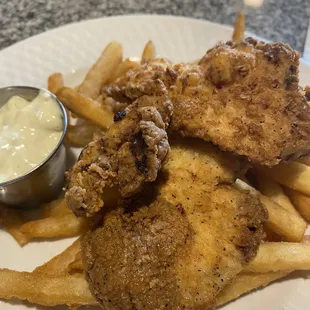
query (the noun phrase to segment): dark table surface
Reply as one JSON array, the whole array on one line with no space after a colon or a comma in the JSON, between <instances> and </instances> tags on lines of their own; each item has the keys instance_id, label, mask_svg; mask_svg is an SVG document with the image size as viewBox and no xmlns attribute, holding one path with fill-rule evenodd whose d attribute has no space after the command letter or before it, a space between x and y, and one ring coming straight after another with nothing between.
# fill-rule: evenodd
<instances>
[{"instance_id":1,"label":"dark table surface","mask_svg":"<svg viewBox=\"0 0 310 310\"><path fill-rule=\"evenodd\" d=\"M34 35L65 24L83 20L115 15L130 14L162 14L179 15L203 19L224 24L232 25L238 11L243 10L245 14L247 23L247 30L261 37L275 41L283 41L290 44L294 48L301 52L303 51L307 33L310 13L310 0L202 0L88 0L0 0L0 50L14 43Z\"/></svg>"}]
</instances>

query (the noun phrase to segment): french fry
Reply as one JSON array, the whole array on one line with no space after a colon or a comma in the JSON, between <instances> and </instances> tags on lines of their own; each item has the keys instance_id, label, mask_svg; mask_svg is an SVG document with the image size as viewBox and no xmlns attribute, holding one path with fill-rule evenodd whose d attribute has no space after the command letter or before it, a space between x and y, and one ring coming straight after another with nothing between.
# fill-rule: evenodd
<instances>
[{"instance_id":1,"label":"french fry","mask_svg":"<svg viewBox=\"0 0 310 310\"><path fill-rule=\"evenodd\" d=\"M57 275L64 275L68 269L69 265L73 262L75 261L77 253L81 251L80 243L80 239L77 239L72 245L67 248L61 253L52 258L51 260L36 268L33 272L37 272L42 273L46 275L56 276Z\"/></svg>"},{"instance_id":2,"label":"french fry","mask_svg":"<svg viewBox=\"0 0 310 310\"><path fill-rule=\"evenodd\" d=\"M48 89L51 93L56 94L63 86L64 88L64 82L63 75L60 73L54 73L48 77Z\"/></svg>"},{"instance_id":3,"label":"french fry","mask_svg":"<svg viewBox=\"0 0 310 310\"><path fill-rule=\"evenodd\" d=\"M83 267L81 252L80 250L78 253L76 253L74 261L71 262L68 266L69 270L73 271L74 272L82 272L84 270Z\"/></svg>"},{"instance_id":4,"label":"french fry","mask_svg":"<svg viewBox=\"0 0 310 310\"><path fill-rule=\"evenodd\" d=\"M104 50L99 58L89 71L81 85L79 86L78 91L80 93L84 96L92 99L96 99L99 95L103 86L111 77L117 69L122 60L122 47L119 43L115 42L110 42Z\"/></svg>"},{"instance_id":5,"label":"french fry","mask_svg":"<svg viewBox=\"0 0 310 310\"><path fill-rule=\"evenodd\" d=\"M310 197L308 196L288 188L286 188L285 191L290 198L293 203L295 207L302 216L308 221L310 221Z\"/></svg>"},{"instance_id":6,"label":"french fry","mask_svg":"<svg viewBox=\"0 0 310 310\"><path fill-rule=\"evenodd\" d=\"M285 194L282 188L278 183L271 179L266 177L263 175L258 173L256 176L257 187L262 194L268 197L277 203L289 212L296 215L296 216L300 216L298 212L293 205L290 200Z\"/></svg>"},{"instance_id":7,"label":"french fry","mask_svg":"<svg viewBox=\"0 0 310 310\"><path fill-rule=\"evenodd\" d=\"M245 27L245 23L244 14L241 12L239 12L237 16L237 18L234 25L234 29L233 33L232 40L236 42L241 41L244 39Z\"/></svg>"},{"instance_id":8,"label":"french fry","mask_svg":"<svg viewBox=\"0 0 310 310\"><path fill-rule=\"evenodd\" d=\"M217 306L225 304L231 301L236 299L242 295L247 293L251 291L267 285L270 283L286 276L293 271L288 270L286 271L271 272L265 273L260 273L256 274L250 273L239 274L230 284L226 286L222 292L218 295L217 302Z\"/></svg>"},{"instance_id":9,"label":"french fry","mask_svg":"<svg viewBox=\"0 0 310 310\"><path fill-rule=\"evenodd\" d=\"M66 137L67 141L73 146L78 147L83 147L93 140L93 136L95 131L99 128L90 123L84 123L86 124L76 125L69 125L67 130Z\"/></svg>"},{"instance_id":10,"label":"french fry","mask_svg":"<svg viewBox=\"0 0 310 310\"><path fill-rule=\"evenodd\" d=\"M154 59L156 56L156 52L155 47L152 41L148 41L145 47L144 48L141 58L141 63L145 63L149 61L150 60Z\"/></svg>"},{"instance_id":11,"label":"french fry","mask_svg":"<svg viewBox=\"0 0 310 310\"><path fill-rule=\"evenodd\" d=\"M29 242L30 238L26 235L22 233L20 229L21 227L24 223L24 219L22 217L19 212L11 207L7 207L3 205L0 205L0 225L2 225L5 230L17 241L20 246L22 246Z\"/></svg>"},{"instance_id":12,"label":"french fry","mask_svg":"<svg viewBox=\"0 0 310 310\"><path fill-rule=\"evenodd\" d=\"M115 73L112 78L109 82L112 82L116 80L116 79L121 77L125 75L128 71L138 67L139 65L139 63L135 61L133 61L129 59L125 59L118 67Z\"/></svg>"},{"instance_id":13,"label":"french fry","mask_svg":"<svg viewBox=\"0 0 310 310\"><path fill-rule=\"evenodd\" d=\"M105 109L101 106L95 102L72 89L67 87L64 87L58 91L57 96L59 100L63 103L66 108L72 112L80 117L85 119L105 130L113 123L113 115L112 111Z\"/></svg>"},{"instance_id":14,"label":"french fry","mask_svg":"<svg viewBox=\"0 0 310 310\"><path fill-rule=\"evenodd\" d=\"M268 210L268 219L266 225L273 231L284 238L284 240L294 242L299 242L302 240L307 227L307 225L303 219L298 216L294 215L290 213L284 209L279 205L267 197L262 195L259 197L263 204Z\"/></svg>"},{"instance_id":15,"label":"french fry","mask_svg":"<svg viewBox=\"0 0 310 310\"><path fill-rule=\"evenodd\" d=\"M245 272L264 273L269 272L284 271L289 269L298 270L310 270L310 245L301 243L275 242L268 242L260 245L258 252L256 256L244 270Z\"/></svg>"},{"instance_id":16,"label":"french fry","mask_svg":"<svg viewBox=\"0 0 310 310\"><path fill-rule=\"evenodd\" d=\"M89 222L88 219L82 217L78 218L72 213L54 217L50 217L38 220L32 221L26 223L21 226L21 232L25 234L28 238L52 238L67 237L71 237L79 235L87 230Z\"/></svg>"},{"instance_id":17,"label":"french fry","mask_svg":"<svg viewBox=\"0 0 310 310\"><path fill-rule=\"evenodd\" d=\"M90 292L86 281L83 274L79 274L59 276L47 276L42 273L37 273L22 272L6 269L0 269L0 298L3 299L9 300L15 297L21 300L27 300L30 302L41 305L46 306L66 305L70 306L93 305L97 304Z\"/></svg>"},{"instance_id":18,"label":"french fry","mask_svg":"<svg viewBox=\"0 0 310 310\"><path fill-rule=\"evenodd\" d=\"M310 167L304 164L296 162L281 162L281 163L271 168L263 167L257 167L258 171L269 177L273 179L279 183L297 191L305 194L310 196Z\"/></svg>"},{"instance_id":19,"label":"french fry","mask_svg":"<svg viewBox=\"0 0 310 310\"><path fill-rule=\"evenodd\" d=\"M249 185L239 179L238 178L234 186L240 189L248 191L253 195L258 197L266 208L268 212L268 217L266 225L269 229L281 236L287 241L297 242L301 242L305 233L307 226L306 222L300 217L288 212L282 207L278 204L269 198L263 195L258 191Z\"/></svg>"},{"instance_id":20,"label":"french fry","mask_svg":"<svg viewBox=\"0 0 310 310\"><path fill-rule=\"evenodd\" d=\"M42 213L44 218L59 216L70 213L72 213L72 211L67 207L66 202L64 198L60 199L58 199L45 204L42 207Z\"/></svg>"}]
</instances>

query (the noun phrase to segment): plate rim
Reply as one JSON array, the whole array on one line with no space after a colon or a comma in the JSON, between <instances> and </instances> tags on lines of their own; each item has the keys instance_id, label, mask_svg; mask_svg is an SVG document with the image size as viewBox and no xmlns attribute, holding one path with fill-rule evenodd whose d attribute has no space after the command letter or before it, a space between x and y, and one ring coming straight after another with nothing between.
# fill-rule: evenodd
<instances>
[{"instance_id":1,"label":"plate rim","mask_svg":"<svg viewBox=\"0 0 310 310\"><path fill-rule=\"evenodd\" d=\"M168 19L185 20L193 22L199 22L203 24L208 24L222 27L226 29L232 31L233 27L227 24L222 24L203 19L191 17L181 16L183 15L159 14L126 14L122 15L104 16L95 18L87 19L83 19L79 21L69 23L53 28L48 29L42 32L26 38L12 44L0 50L0 54L7 51L9 49L17 46L29 40L43 36L49 33L56 32L63 29L73 27L77 25L95 22L102 20L107 20L114 19L112 20L131 18L159 18Z\"/></svg>"},{"instance_id":2,"label":"plate rim","mask_svg":"<svg viewBox=\"0 0 310 310\"><path fill-rule=\"evenodd\" d=\"M9 49L18 47L21 44L28 43L26 42L33 39L37 39L41 36L55 32L78 25L96 22L103 20L113 20L131 18L149 18L153 19L156 18L171 19L188 21L193 22L197 22L203 24L208 24L212 26L220 27L227 30L232 31L234 27L225 23L222 24L205 19L185 16L180 15L162 14L125 14L123 15L117 15L97 17L98 18L83 19L79 21L69 23L43 31L43 32L28 37L12 44L0 50L0 55L7 52ZM247 36L251 36L263 41L268 42L275 42L261 37L257 36L253 33L246 31ZM306 61L302 58L302 55L299 51L300 57L299 62L310 69L310 63Z\"/></svg>"}]
</instances>

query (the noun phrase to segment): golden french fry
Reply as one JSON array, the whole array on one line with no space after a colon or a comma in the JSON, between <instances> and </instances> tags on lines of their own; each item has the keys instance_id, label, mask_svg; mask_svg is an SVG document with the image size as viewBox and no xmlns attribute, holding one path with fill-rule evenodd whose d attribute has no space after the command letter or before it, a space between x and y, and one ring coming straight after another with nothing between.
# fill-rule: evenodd
<instances>
[{"instance_id":1,"label":"golden french fry","mask_svg":"<svg viewBox=\"0 0 310 310\"><path fill-rule=\"evenodd\" d=\"M127 59L125 59L119 66L116 71L112 78L109 82L111 81L112 82L116 80L116 79L121 77L125 75L128 71L136 68L140 65L139 64L138 62Z\"/></svg>"},{"instance_id":2,"label":"golden french fry","mask_svg":"<svg viewBox=\"0 0 310 310\"><path fill-rule=\"evenodd\" d=\"M244 39L245 27L245 21L243 12L239 12L237 16L237 18L234 25L234 29L233 33L232 40L236 42L238 41L242 41Z\"/></svg>"},{"instance_id":3,"label":"golden french fry","mask_svg":"<svg viewBox=\"0 0 310 310\"><path fill-rule=\"evenodd\" d=\"M20 246L22 246L29 242L30 238L21 232L21 227L24 223L24 220L18 211L10 207L7 207L3 205L0 205L0 225L2 225L5 230L17 241Z\"/></svg>"},{"instance_id":4,"label":"golden french fry","mask_svg":"<svg viewBox=\"0 0 310 310\"><path fill-rule=\"evenodd\" d=\"M310 196L310 167L304 164L296 162L281 162L281 163L271 168L263 167L256 167L260 172L273 179L279 183L295 190L303 193Z\"/></svg>"},{"instance_id":5,"label":"golden french fry","mask_svg":"<svg viewBox=\"0 0 310 310\"><path fill-rule=\"evenodd\" d=\"M152 40L148 41L144 48L141 58L141 63L145 63L149 61L150 60L154 59L156 56L156 52L155 47L152 41L150 41Z\"/></svg>"},{"instance_id":6,"label":"golden french fry","mask_svg":"<svg viewBox=\"0 0 310 310\"><path fill-rule=\"evenodd\" d=\"M268 197L277 203L289 212L295 214L295 215L300 216L298 212L293 205L290 200L285 194L282 188L278 183L271 179L266 177L263 175L257 172L256 177L257 187L262 194Z\"/></svg>"},{"instance_id":7,"label":"golden french fry","mask_svg":"<svg viewBox=\"0 0 310 310\"><path fill-rule=\"evenodd\" d=\"M87 230L89 222L89 220L85 218L78 218L72 213L54 217L50 217L38 220L28 222L21 226L21 231L27 236L33 238L50 238L67 237L71 237L79 235Z\"/></svg>"},{"instance_id":8,"label":"golden french fry","mask_svg":"<svg viewBox=\"0 0 310 310\"><path fill-rule=\"evenodd\" d=\"M96 130L98 130L98 127L90 123L83 123L85 124L77 125L69 125L67 130L66 137L67 141L73 146L78 147L83 147L93 140L93 136Z\"/></svg>"},{"instance_id":9,"label":"golden french fry","mask_svg":"<svg viewBox=\"0 0 310 310\"><path fill-rule=\"evenodd\" d=\"M79 251L76 255L74 261L71 262L68 267L69 267L69 270L76 272L80 272L84 270L83 266L82 259L81 251Z\"/></svg>"},{"instance_id":10,"label":"golden french fry","mask_svg":"<svg viewBox=\"0 0 310 310\"><path fill-rule=\"evenodd\" d=\"M63 86L64 88L64 84L63 75L60 73L54 73L48 77L48 89L51 93L56 94Z\"/></svg>"},{"instance_id":11,"label":"golden french fry","mask_svg":"<svg viewBox=\"0 0 310 310\"><path fill-rule=\"evenodd\" d=\"M45 203L41 206L42 213L42 215L45 219L45 217L50 217L51 215L52 210L58 205L62 202L63 199L57 199L52 201Z\"/></svg>"},{"instance_id":12,"label":"golden french fry","mask_svg":"<svg viewBox=\"0 0 310 310\"><path fill-rule=\"evenodd\" d=\"M244 270L245 272L264 273L269 272L284 271L289 269L296 270L310 270L310 245L301 243L275 242L268 242L260 245L257 255L249 264Z\"/></svg>"},{"instance_id":13,"label":"golden french fry","mask_svg":"<svg viewBox=\"0 0 310 310\"><path fill-rule=\"evenodd\" d=\"M113 123L113 115L112 111L105 109L101 106L95 102L90 99L85 97L74 90L68 87L64 87L58 91L57 96L59 100L63 103L66 108L80 117L85 119L105 130Z\"/></svg>"},{"instance_id":14,"label":"golden french fry","mask_svg":"<svg viewBox=\"0 0 310 310\"><path fill-rule=\"evenodd\" d=\"M66 110L68 118L68 124L71 124L70 120L76 119L80 119L77 115L67 109Z\"/></svg>"},{"instance_id":15,"label":"golden french fry","mask_svg":"<svg viewBox=\"0 0 310 310\"><path fill-rule=\"evenodd\" d=\"M60 199L58 199L45 204L42 207L42 213L44 218L53 217L62 215L70 213L72 213L72 211L67 207L66 202L64 198Z\"/></svg>"},{"instance_id":16,"label":"golden french fry","mask_svg":"<svg viewBox=\"0 0 310 310\"><path fill-rule=\"evenodd\" d=\"M98 97L104 84L108 81L117 69L122 60L122 47L119 43L115 42L110 42L104 50L99 58L89 71L81 85L79 86L78 91L80 93L84 96L94 99Z\"/></svg>"},{"instance_id":17,"label":"golden french fry","mask_svg":"<svg viewBox=\"0 0 310 310\"><path fill-rule=\"evenodd\" d=\"M67 248L61 253L52 258L51 260L36 268L33 272L38 272L42 273L46 275L56 276L57 275L64 275L67 270L70 263L74 262L76 258L76 256L81 250L80 243L80 239L77 239L72 245Z\"/></svg>"},{"instance_id":18,"label":"golden french fry","mask_svg":"<svg viewBox=\"0 0 310 310\"><path fill-rule=\"evenodd\" d=\"M66 305L70 306L91 305L97 304L90 292L86 281L83 274L79 274L59 276L46 276L45 274L36 272L34 273L22 272L6 269L0 269L0 298L9 300L15 297L21 300L27 300L33 303L46 306Z\"/></svg>"},{"instance_id":19,"label":"golden french fry","mask_svg":"<svg viewBox=\"0 0 310 310\"><path fill-rule=\"evenodd\" d=\"M285 191L290 198L293 203L295 207L302 216L308 221L310 221L310 197L289 188L286 188Z\"/></svg>"},{"instance_id":20,"label":"golden french fry","mask_svg":"<svg viewBox=\"0 0 310 310\"><path fill-rule=\"evenodd\" d=\"M262 195L261 194L260 199L267 209L268 211L268 219L266 225L268 227L277 234L283 237L284 240L294 242L301 242L305 233L307 226L306 222L300 217L292 214L284 209L279 205L267 197Z\"/></svg>"},{"instance_id":21,"label":"golden french fry","mask_svg":"<svg viewBox=\"0 0 310 310\"><path fill-rule=\"evenodd\" d=\"M239 274L232 282L232 283L226 286L222 292L218 295L217 302L217 306L222 305L236 299L242 295L247 293L251 291L267 285L272 282L284 277L293 271L288 270L286 271L271 272L265 273L260 273L256 274L250 273Z\"/></svg>"},{"instance_id":22,"label":"golden french fry","mask_svg":"<svg viewBox=\"0 0 310 310\"><path fill-rule=\"evenodd\" d=\"M261 201L266 208L268 212L268 217L266 225L269 229L281 236L287 241L297 242L301 242L305 233L307 226L306 222L300 217L288 212L282 207L278 204L269 198L263 195L258 191L249 185L239 179L238 179L235 184L236 187L242 190L247 190L253 195L257 196Z\"/></svg>"}]
</instances>

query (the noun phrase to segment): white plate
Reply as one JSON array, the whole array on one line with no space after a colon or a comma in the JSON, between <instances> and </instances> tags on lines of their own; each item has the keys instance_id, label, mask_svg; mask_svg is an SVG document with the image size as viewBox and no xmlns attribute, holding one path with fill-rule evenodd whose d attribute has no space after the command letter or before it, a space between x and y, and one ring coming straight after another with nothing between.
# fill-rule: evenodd
<instances>
[{"instance_id":1,"label":"white plate","mask_svg":"<svg viewBox=\"0 0 310 310\"><path fill-rule=\"evenodd\" d=\"M70 25L41 34L14 45L0 52L0 87L11 85L31 85L45 88L48 75L57 71L66 73L65 80L68 85L76 85L85 73L85 69L94 62L106 44L112 40L119 41L124 47L125 56L139 56L146 41L152 39L155 43L158 54L177 62L195 60L204 54L206 50L220 40L230 40L232 32L231 28L205 21L177 17L163 16L127 16L107 18L87 21ZM276 283L254 293L248 295L222 308L226 310L257 310L264 309L281 310L310 309L310 299L309 295L310 285L310 280L306 278L307 273L300 273L298 278L292 277L288 280ZM0 268L9 268L29 271L58 253L71 243L72 239L49 242L41 242L31 243L22 248L5 232L0 229ZM25 305L19 302L9 303L0 301L0 310L36 309L36 307L29 304ZM306 85L306 79L310 80L310 67L301 63L300 70L301 85Z\"/></svg>"}]
</instances>

